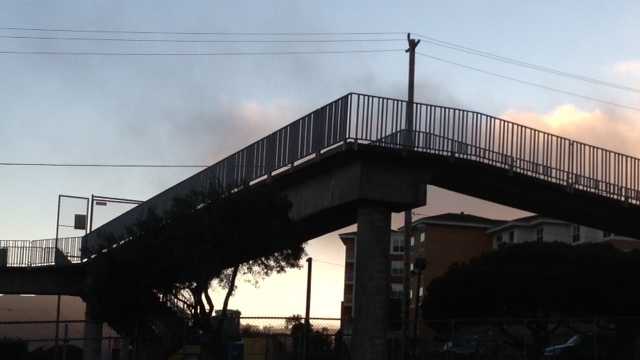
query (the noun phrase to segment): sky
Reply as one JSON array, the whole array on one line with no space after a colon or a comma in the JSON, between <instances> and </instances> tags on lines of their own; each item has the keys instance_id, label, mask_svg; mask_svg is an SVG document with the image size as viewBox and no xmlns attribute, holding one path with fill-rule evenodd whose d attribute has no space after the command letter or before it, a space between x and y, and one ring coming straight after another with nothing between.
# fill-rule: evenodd
<instances>
[{"instance_id":1,"label":"sky","mask_svg":"<svg viewBox=\"0 0 640 360\"><path fill-rule=\"evenodd\" d=\"M212 52L405 49L404 35L373 35L368 38L399 39L387 42L296 45L108 42L17 39L0 38L0 162L211 164L247 144L350 91L406 98L407 56L402 50L387 53L239 56L87 56L22 55L1 53L5 51L169 52ZM234 1L50 1L6 0L0 13L0 27L33 27L67 29L106 29L144 31L215 32L412 32L517 59L640 89L639 1L455 1L352 2ZM416 63L416 100L479 111L634 155L640 155L638 112L524 85L417 56ZM57 194L113 196L144 200L194 173L196 169L33 168L0 166L0 239L35 239L55 236ZM537 72L423 43L417 49L426 54L543 85L640 108L639 94ZM258 288L242 282L230 304L247 315L282 316L304 312L305 269L265 279ZM315 258L312 316L338 316L342 297L344 250L336 232L308 242L308 254ZM511 218L525 213L429 186L427 207L415 210L424 215L462 211L488 217ZM156 38L191 38L197 36L43 33L0 29L0 35ZM110 206L96 212L97 225L127 208ZM81 302L70 298L65 304L68 313L82 315ZM66 222L81 203L65 202L62 219ZM0 307L12 308L17 297L0 297ZM11 313L18 317L30 310L15 310Z\"/></svg>"}]
</instances>

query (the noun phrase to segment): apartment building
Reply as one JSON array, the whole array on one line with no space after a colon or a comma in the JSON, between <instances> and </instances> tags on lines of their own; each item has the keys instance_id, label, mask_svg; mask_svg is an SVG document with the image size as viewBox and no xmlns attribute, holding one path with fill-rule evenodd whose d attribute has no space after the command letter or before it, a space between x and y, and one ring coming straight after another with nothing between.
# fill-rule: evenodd
<instances>
[{"instance_id":1,"label":"apartment building","mask_svg":"<svg viewBox=\"0 0 640 360\"><path fill-rule=\"evenodd\" d=\"M412 232L410 252L412 263L418 255L426 260L426 269L423 273L419 286L416 286L417 277L412 273L410 295L411 315L416 303L420 304L431 281L445 273L452 264L466 262L473 258L507 245L533 241L548 242L562 242L575 245L592 242L608 242L622 250L640 249L640 241L588 227L538 215L534 215L515 219L508 221L493 219L462 213L448 213L419 218L412 223ZM341 325L346 334L350 334L354 310L355 267L357 232L339 234L346 250L345 262L344 297L341 306ZM403 292L404 227L392 231L389 243L389 255L391 278L390 300L401 300Z\"/></svg>"},{"instance_id":2,"label":"apartment building","mask_svg":"<svg viewBox=\"0 0 640 360\"><path fill-rule=\"evenodd\" d=\"M640 249L640 242L635 239L617 235L612 233L576 224L550 218L539 215L533 215L512 220L495 227L488 231L492 239L494 250L510 244L515 244L534 241L541 242L561 242L573 245L588 243L603 242L607 242L622 250Z\"/></svg>"}]
</instances>

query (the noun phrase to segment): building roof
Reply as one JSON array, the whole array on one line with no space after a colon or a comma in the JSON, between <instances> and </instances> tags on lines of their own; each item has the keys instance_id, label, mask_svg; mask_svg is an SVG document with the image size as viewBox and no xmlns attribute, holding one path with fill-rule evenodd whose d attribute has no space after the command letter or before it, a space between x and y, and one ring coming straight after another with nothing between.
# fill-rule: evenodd
<instances>
[{"instance_id":1,"label":"building roof","mask_svg":"<svg viewBox=\"0 0 640 360\"><path fill-rule=\"evenodd\" d=\"M561 224L570 225L571 223L564 221L540 215L531 215L511 220L498 225L488 230L489 234L490 233L514 227L526 227L537 226L544 223Z\"/></svg>"},{"instance_id":2,"label":"building roof","mask_svg":"<svg viewBox=\"0 0 640 360\"><path fill-rule=\"evenodd\" d=\"M448 225L459 226L465 226L485 228L490 228L498 226L506 222L504 220L500 220L488 218L462 212L458 213L446 213L430 216L420 218L412 222L413 225L428 224ZM401 227L397 230L401 230L405 227Z\"/></svg>"}]
</instances>

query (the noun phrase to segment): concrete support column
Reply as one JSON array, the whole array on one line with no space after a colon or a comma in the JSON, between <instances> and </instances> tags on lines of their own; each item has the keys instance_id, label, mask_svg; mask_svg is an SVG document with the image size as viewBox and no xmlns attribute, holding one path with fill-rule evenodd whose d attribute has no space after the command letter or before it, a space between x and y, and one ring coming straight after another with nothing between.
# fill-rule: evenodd
<instances>
[{"instance_id":1,"label":"concrete support column","mask_svg":"<svg viewBox=\"0 0 640 360\"><path fill-rule=\"evenodd\" d=\"M95 318L92 306L89 301L86 303L85 318L84 331L83 360L101 360L101 351L102 339L103 323Z\"/></svg>"},{"instance_id":2,"label":"concrete support column","mask_svg":"<svg viewBox=\"0 0 640 360\"><path fill-rule=\"evenodd\" d=\"M369 204L361 206L358 210L357 221L358 225L356 247L354 310L353 343L352 350L353 360L388 360L387 336L389 315L390 271L389 259L390 243L390 219L391 213L388 207L378 204Z\"/></svg>"}]
</instances>

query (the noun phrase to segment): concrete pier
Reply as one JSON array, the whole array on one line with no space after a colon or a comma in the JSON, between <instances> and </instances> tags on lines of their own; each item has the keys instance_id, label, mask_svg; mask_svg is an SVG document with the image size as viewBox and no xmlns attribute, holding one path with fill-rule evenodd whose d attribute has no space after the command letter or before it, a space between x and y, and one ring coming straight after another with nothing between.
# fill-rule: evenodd
<instances>
[{"instance_id":1,"label":"concrete pier","mask_svg":"<svg viewBox=\"0 0 640 360\"><path fill-rule=\"evenodd\" d=\"M352 351L354 360L388 360L388 355L387 339L389 312L390 273L389 262L390 217L391 213L388 208L378 204L364 204L358 209L357 220L358 226L356 248L356 279L355 283L353 345Z\"/></svg>"}]
</instances>

